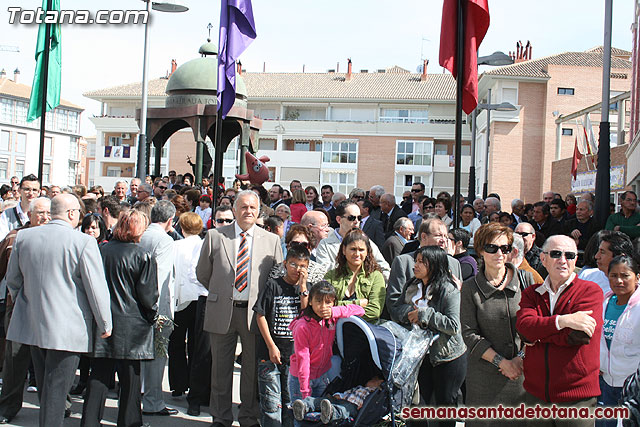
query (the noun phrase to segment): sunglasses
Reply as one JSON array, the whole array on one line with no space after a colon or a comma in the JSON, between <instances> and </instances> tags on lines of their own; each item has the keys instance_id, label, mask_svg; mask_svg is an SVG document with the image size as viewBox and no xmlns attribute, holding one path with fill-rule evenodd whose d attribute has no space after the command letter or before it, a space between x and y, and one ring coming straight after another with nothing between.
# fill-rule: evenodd
<instances>
[{"instance_id":1,"label":"sunglasses","mask_svg":"<svg viewBox=\"0 0 640 427\"><path fill-rule=\"evenodd\" d=\"M417 193L423 191L420 189L411 189L410 191L413 193Z\"/></svg>"},{"instance_id":2,"label":"sunglasses","mask_svg":"<svg viewBox=\"0 0 640 427\"><path fill-rule=\"evenodd\" d=\"M230 219L226 218L227 219L217 218L219 219L215 219L216 223L220 224L227 223L231 223L235 220L234 219Z\"/></svg>"},{"instance_id":3,"label":"sunglasses","mask_svg":"<svg viewBox=\"0 0 640 427\"><path fill-rule=\"evenodd\" d=\"M158 188L165 190L169 189L168 188L167 186L158 186Z\"/></svg>"},{"instance_id":4,"label":"sunglasses","mask_svg":"<svg viewBox=\"0 0 640 427\"><path fill-rule=\"evenodd\" d=\"M310 249L310 245L308 242L292 241L290 242L289 243L289 247L298 247L303 248Z\"/></svg>"},{"instance_id":5,"label":"sunglasses","mask_svg":"<svg viewBox=\"0 0 640 427\"><path fill-rule=\"evenodd\" d=\"M355 221L357 219L359 221L361 221L363 217L361 216L363 215L354 216L356 215L351 215L344 217L349 221Z\"/></svg>"},{"instance_id":6,"label":"sunglasses","mask_svg":"<svg viewBox=\"0 0 640 427\"><path fill-rule=\"evenodd\" d=\"M430 209L434 209L434 206L430 205L426 205L428 206L424 206L424 208L425 210Z\"/></svg>"},{"instance_id":7,"label":"sunglasses","mask_svg":"<svg viewBox=\"0 0 640 427\"><path fill-rule=\"evenodd\" d=\"M517 232L515 233L521 236L521 237L526 238L528 236L533 234L534 233L524 232Z\"/></svg>"},{"instance_id":8,"label":"sunglasses","mask_svg":"<svg viewBox=\"0 0 640 427\"><path fill-rule=\"evenodd\" d=\"M92 217L92 216L97 218L100 219L101 219L101 216L97 213L90 213L92 212L85 214L83 218Z\"/></svg>"},{"instance_id":9,"label":"sunglasses","mask_svg":"<svg viewBox=\"0 0 640 427\"><path fill-rule=\"evenodd\" d=\"M491 254L495 254L499 250L504 254L509 254L512 250L512 245L500 245L490 244L486 244L483 246L483 250L487 253Z\"/></svg>"},{"instance_id":10,"label":"sunglasses","mask_svg":"<svg viewBox=\"0 0 640 427\"><path fill-rule=\"evenodd\" d=\"M576 252L573 252L569 251L565 252L558 250L551 250L553 251L543 252L544 254L548 254L551 258L555 259L559 259L564 255L565 259L568 260L574 260L577 256Z\"/></svg>"}]
</instances>

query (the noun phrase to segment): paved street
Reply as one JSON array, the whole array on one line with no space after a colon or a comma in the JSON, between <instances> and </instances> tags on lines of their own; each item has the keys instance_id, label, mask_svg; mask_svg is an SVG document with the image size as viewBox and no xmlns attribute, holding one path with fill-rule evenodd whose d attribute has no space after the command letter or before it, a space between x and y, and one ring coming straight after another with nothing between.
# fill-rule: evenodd
<instances>
[{"instance_id":1,"label":"paved street","mask_svg":"<svg viewBox=\"0 0 640 427\"><path fill-rule=\"evenodd\" d=\"M168 406L178 409L180 412L177 416L167 417L143 417L145 422L150 423L153 427L176 426L183 426L203 427L211 425L211 417L206 406L201 408L201 416L197 417L188 416L186 413L188 405L185 396L178 398L172 397L169 388L167 370L165 369L164 383L163 390L165 390L164 399ZM22 409L10 425L10 426L33 427L38 427L38 418L37 393L27 393L25 390L25 402ZM115 426L117 418L117 400L108 398L106 402L106 407L103 422L103 426ZM79 427L80 423L83 399L73 397L72 416L65 421L65 427ZM237 410L237 404L239 401L239 381L240 371L237 365L234 371L234 388L233 392L234 414Z\"/></svg>"}]
</instances>

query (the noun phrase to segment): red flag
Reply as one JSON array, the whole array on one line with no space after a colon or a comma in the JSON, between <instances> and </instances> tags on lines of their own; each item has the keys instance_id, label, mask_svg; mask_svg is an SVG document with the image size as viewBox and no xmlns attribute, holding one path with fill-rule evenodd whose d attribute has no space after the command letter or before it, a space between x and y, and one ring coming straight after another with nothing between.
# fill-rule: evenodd
<instances>
[{"instance_id":1,"label":"red flag","mask_svg":"<svg viewBox=\"0 0 640 427\"><path fill-rule=\"evenodd\" d=\"M478 104L477 75L477 51L488 29L490 21L488 6L488 0L461 0L466 2L465 30L464 57L463 94L462 106L465 113L470 114ZM455 78L457 78L456 53L457 25L457 8L458 0L444 0L441 29L441 34L439 60L440 65L449 70Z\"/></svg>"},{"instance_id":2,"label":"red flag","mask_svg":"<svg viewBox=\"0 0 640 427\"><path fill-rule=\"evenodd\" d=\"M577 171L579 163L583 156L579 150L578 145L578 140L576 135L572 164L571 171L571 173L574 179L575 180L577 176Z\"/></svg>"}]
</instances>

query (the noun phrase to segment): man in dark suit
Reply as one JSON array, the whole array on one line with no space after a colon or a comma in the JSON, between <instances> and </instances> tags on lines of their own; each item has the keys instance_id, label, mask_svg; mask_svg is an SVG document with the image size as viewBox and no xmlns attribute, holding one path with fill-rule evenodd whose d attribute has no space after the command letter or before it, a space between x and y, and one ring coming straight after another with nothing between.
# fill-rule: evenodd
<instances>
[{"instance_id":1,"label":"man in dark suit","mask_svg":"<svg viewBox=\"0 0 640 427\"><path fill-rule=\"evenodd\" d=\"M391 265L395 257L399 255L406 244L414 233L414 228L413 223L408 217L399 218L394 225L394 232L384 243L381 250L384 258Z\"/></svg>"},{"instance_id":2,"label":"man in dark suit","mask_svg":"<svg viewBox=\"0 0 640 427\"><path fill-rule=\"evenodd\" d=\"M424 183L420 182L416 182L412 184L411 193L411 200L404 201L402 204L402 208L407 215L420 209L419 199L424 195L425 191L425 187Z\"/></svg>"},{"instance_id":3,"label":"man in dark suit","mask_svg":"<svg viewBox=\"0 0 640 427\"><path fill-rule=\"evenodd\" d=\"M381 248L385 241L382 222L374 218L370 214L370 212L373 208L373 204L369 200L365 199L366 200L361 200L357 203L360 209L362 217L361 224L361 228L366 235L380 248Z\"/></svg>"},{"instance_id":4,"label":"man in dark suit","mask_svg":"<svg viewBox=\"0 0 640 427\"><path fill-rule=\"evenodd\" d=\"M564 222L564 227L563 234L571 237L575 240L579 251L583 251L592 235L596 233L600 228L592 216L593 214L593 204L589 201L584 200L578 203L576 207L576 214L575 218L569 219Z\"/></svg>"},{"instance_id":5,"label":"man in dark suit","mask_svg":"<svg viewBox=\"0 0 640 427\"><path fill-rule=\"evenodd\" d=\"M547 238L553 235L562 234L562 225L550 215L550 205L542 201L534 204L533 218L532 225L536 232L536 239L535 243L538 247L542 247Z\"/></svg>"},{"instance_id":6,"label":"man in dark suit","mask_svg":"<svg viewBox=\"0 0 640 427\"><path fill-rule=\"evenodd\" d=\"M396 204L395 196L390 193L385 193L380 198L381 220L385 237L389 237L393 232L393 227L395 223L399 218L408 216L406 212Z\"/></svg>"},{"instance_id":7,"label":"man in dark suit","mask_svg":"<svg viewBox=\"0 0 640 427\"><path fill-rule=\"evenodd\" d=\"M212 427L230 427L233 421L232 397L233 366L238 336L241 340L243 355L240 382L240 396L241 402L238 417L241 427L258 426L259 410L257 395L256 357L255 352L256 336L259 332L252 308L256 302L259 291L264 286L272 268L284 260L279 237L255 226L261 203L253 191L245 190L237 194L234 204L235 223L209 231L204 241L196 269L196 277L209 291L206 304L204 330L210 333L212 361L210 412L213 418Z\"/></svg>"},{"instance_id":8,"label":"man in dark suit","mask_svg":"<svg viewBox=\"0 0 640 427\"><path fill-rule=\"evenodd\" d=\"M285 203L283 199L282 198L283 194L283 190L281 186L278 184L273 184L269 191L270 205L270 207L275 210L278 205Z\"/></svg>"},{"instance_id":9,"label":"man in dark suit","mask_svg":"<svg viewBox=\"0 0 640 427\"><path fill-rule=\"evenodd\" d=\"M368 200L372 203L373 207L370 211L370 216L380 221L381 212L380 207L380 198L385 192L384 188L380 185L375 185L370 188L368 195Z\"/></svg>"}]
</instances>

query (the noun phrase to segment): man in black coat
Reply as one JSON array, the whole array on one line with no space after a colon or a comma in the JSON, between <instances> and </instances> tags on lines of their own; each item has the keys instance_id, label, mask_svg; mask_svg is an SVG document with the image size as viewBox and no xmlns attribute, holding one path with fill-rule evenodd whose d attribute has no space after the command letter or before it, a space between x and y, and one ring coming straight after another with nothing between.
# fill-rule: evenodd
<instances>
[{"instance_id":1,"label":"man in black coat","mask_svg":"<svg viewBox=\"0 0 640 427\"><path fill-rule=\"evenodd\" d=\"M385 241L382 222L372 217L370 213L373 208L373 204L367 199L358 201L358 205L362 216L361 224L361 228L365 234L369 237L369 239L375 243L381 249Z\"/></svg>"},{"instance_id":2,"label":"man in black coat","mask_svg":"<svg viewBox=\"0 0 640 427\"><path fill-rule=\"evenodd\" d=\"M532 225L536 233L536 238L535 243L538 247L542 247L547 238L553 235L562 234L562 225L550 215L550 206L546 203L541 201L534 204L533 218Z\"/></svg>"},{"instance_id":3,"label":"man in black coat","mask_svg":"<svg viewBox=\"0 0 640 427\"><path fill-rule=\"evenodd\" d=\"M564 222L563 234L572 237L576 242L578 249L584 251L585 248L591 236L601 229L593 218L593 204L589 201L585 200L578 203L576 207L576 217L569 219Z\"/></svg>"},{"instance_id":4,"label":"man in black coat","mask_svg":"<svg viewBox=\"0 0 640 427\"><path fill-rule=\"evenodd\" d=\"M395 197L392 193L385 193L380 198L380 206L381 212L380 219L383 226L383 230L385 234L385 238L389 237L393 232L393 227L395 223L399 218L408 216L406 212L396 204Z\"/></svg>"}]
</instances>

